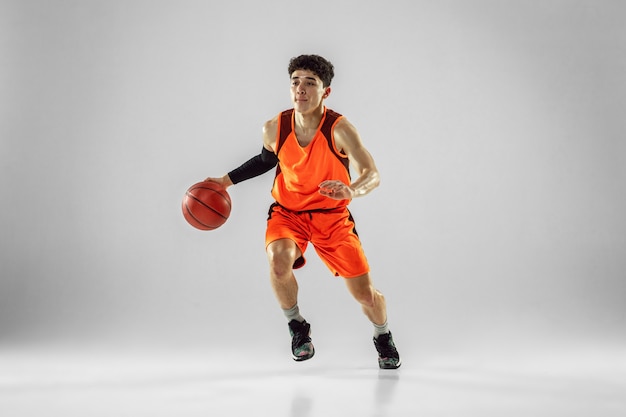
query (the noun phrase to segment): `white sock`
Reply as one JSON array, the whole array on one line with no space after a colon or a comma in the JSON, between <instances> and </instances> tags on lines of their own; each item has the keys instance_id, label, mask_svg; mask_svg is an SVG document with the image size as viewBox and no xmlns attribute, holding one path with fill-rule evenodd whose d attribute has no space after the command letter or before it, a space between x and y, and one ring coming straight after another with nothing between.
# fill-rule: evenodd
<instances>
[{"instance_id":1,"label":"white sock","mask_svg":"<svg viewBox=\"0 0 626 417\"><path fill-rule=\"evenodd\" d=\"M374 337L376 338L381 335L389 332L387 320L385 323L381 325L376 325L378 324L373 323L374 327Z\"/></svg>"},{"instance_id":2,"label":"white sock","mask_svg":"<svg viewBox=\"0 0 626 417\"><path fill-rule=\"evenodd\" d=\"M305 320L300 314L298 304L296 303L292 308L288 309L283 309L283 312L289 323L292 320L296 320L300 322L304 322Z\"/></svg>"}]
</instances>

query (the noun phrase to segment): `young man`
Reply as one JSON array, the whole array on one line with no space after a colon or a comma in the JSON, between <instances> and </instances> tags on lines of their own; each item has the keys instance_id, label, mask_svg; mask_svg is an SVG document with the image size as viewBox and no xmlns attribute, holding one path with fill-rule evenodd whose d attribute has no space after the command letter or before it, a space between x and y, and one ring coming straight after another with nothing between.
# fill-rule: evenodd
<instances>
[{"instance_id":1,"label":"young man","mask_svg":"<svg viewBox=\"0 0 626 417\"><path fill-rule=\"evenodd\" d=\"M305 264L304 254L309 241L313 244L319 256L335 276L343 277L349 291L361 305L364 313L374 326L374 344L379 354L378 361L381 369L397 369L401 362L388 327L385 300L382 294L373 287L369 272L369 267L358 237L353 219L347 207L351 199L366 195L379 185L379 174L372 157L363 145L356 129L345 117L325 107L324 102L331 92L330 84L334 75L333 64L318 55L302 55L291 59L288 69L290 77L293 109L282 112L264 124L263 135L264 144L261 153L221 178L206 178L227 187L267 172L278 164L272 192L276 202L270 207L266 233L266 249L269 262L271 284L277 299L287 319L292 341L293 360L300 361L310 359L315 353L310 336L310 326L298 311L298 286L293 270L301 267ZM351 181L349 170L349 164L356 170L357 177Z\"/></svg>"}]
</instances>

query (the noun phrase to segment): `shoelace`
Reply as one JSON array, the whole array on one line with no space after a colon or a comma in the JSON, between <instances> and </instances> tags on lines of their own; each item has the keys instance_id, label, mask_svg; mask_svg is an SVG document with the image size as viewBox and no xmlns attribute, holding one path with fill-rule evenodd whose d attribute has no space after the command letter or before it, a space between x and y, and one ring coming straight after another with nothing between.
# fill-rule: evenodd
<instances>
[{"instance_id":1,"label":"shoelace","mask_svg":"<svg viewBox=\"0 0 626 417\"><path fill-rule=\"evenodd\" d=\"M294 329L292 327L293 337L292 344L294 348L299 347L308 342L310 342L310 338L308 337L309 327L305 325L301 325Z\"/></svg>"},{"instance_id":2,"label":"shoelace","mask_svg":"<svg viewBox=\"0 0 626 417\"><path fill-rule=\"evenodd\" d=\"M383 336L377 340L376 346L379 353L381 357L386 358L394 358L397 356L395 347L392 344L390 339L386 336L382 341L381 339Z\"/></svg>"}]
</instances>

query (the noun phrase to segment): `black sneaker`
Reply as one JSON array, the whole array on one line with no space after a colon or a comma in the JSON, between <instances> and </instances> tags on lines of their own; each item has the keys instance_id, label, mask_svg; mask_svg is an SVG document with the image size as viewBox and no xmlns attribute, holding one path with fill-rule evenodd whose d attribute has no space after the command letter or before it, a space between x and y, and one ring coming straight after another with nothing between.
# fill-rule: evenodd
<instances>
[{"instance_id":1,"label":"black sneaker","mask_svg":"<svg viewBox=\"0 0 626 417\"><path fill-rule=\"evenodd\" d=\"M373 339L375 347L379 355L378 360L380 369L396 369L400 367L401 363L398 351L397 351L390 331L388 333L380 335L376 338Z\"/></svg>"},{"instance_id":2,"label":"black sneaker","mask_svg":"<svg viewBox=\"0 0 626 417\"><path fill-rule=\"evenodd\" d=\"M292 319L288 324L291 336L292 336L292 358L296 361L304 361L313 357L315 352L310 336L310 324L305 321L301 322Z\"/></svg>"}]
</instances>

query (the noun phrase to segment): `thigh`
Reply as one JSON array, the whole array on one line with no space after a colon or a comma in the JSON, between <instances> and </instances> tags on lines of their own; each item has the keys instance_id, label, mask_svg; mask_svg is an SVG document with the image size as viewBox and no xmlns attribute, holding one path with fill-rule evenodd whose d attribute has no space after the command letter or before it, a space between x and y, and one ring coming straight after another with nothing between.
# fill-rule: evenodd
<instances>
[{"instance_id":1,"label":"thigh","mask_svg":"<svg viewBox=\"0 0 626 417\"><path fill-rule=\"evenodd\" d=\"M369 272L369 265L363 250L356 230L354 221L348 210L344 209L343 211L327 213L314 213L313 218L313 225L315 229L312 240L315 249L322 260L335 276L340 276L346 278L352 278L364 275Z\"/></svg>"}]
</instances>

